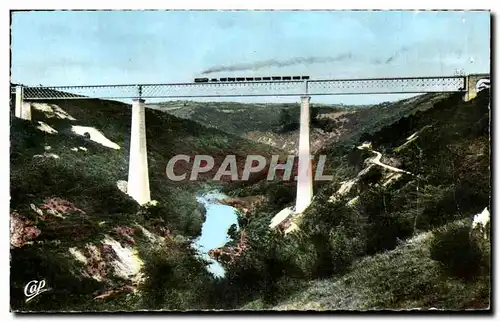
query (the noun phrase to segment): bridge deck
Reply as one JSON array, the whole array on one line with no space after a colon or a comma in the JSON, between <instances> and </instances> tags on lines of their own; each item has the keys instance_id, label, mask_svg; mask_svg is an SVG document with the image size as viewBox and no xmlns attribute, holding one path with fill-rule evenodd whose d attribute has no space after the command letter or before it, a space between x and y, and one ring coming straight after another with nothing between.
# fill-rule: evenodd
<instances>
[{"instance_id":1,"label":"bridge deck","mask_svg":"<svg viewBox=\"0 0 500 322\"><path fill-rule=\"evenodd\" d=\"M88 98L111 99L142 98L179 98L202 97L236 97L259 96L341 95L352 94L378 94L401 93L459 92L466 91L466 76L450 76L448 77L417 77L395 78L347 79L336 79L297 81L266 81L232 82L186 83L156 84L128 85L104 85L72 86L24 87L24 100L56 99L81 99Z\"/></svg>"}]
</instances>

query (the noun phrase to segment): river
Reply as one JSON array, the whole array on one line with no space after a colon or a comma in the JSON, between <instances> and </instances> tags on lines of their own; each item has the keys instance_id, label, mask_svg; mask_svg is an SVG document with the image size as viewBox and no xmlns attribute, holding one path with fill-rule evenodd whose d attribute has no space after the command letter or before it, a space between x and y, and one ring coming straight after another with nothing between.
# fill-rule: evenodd
<instances>
[{"instance_id":1,"label":"river","mask_svg":"<svg viewBox=\"0 0 500 322\"><path fill-rule=\"evenodd\" d=\"M198 250L200 255L211 263L207 268L214 276L223 277L225 273L224 268L216 261L209 257L208 252L212 249L223 246L226 243L230 241L230 239L227 232L230 226L234 224L238 225L237 220L237 214L236 209L230 206L218 204L217 201L227 198L228 196L218 191L210 191L196 196L198 202L202 203L206 209L206 219L202 227L202 231L200 237L193 242L193 246Z\"/></svg>"}]
</instances>

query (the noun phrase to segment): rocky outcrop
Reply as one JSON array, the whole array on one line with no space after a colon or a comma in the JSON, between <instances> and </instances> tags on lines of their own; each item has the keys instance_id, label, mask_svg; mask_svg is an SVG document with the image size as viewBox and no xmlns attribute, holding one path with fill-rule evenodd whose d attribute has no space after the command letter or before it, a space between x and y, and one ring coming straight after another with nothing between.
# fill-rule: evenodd
<instances>
[{"instance_id":1,"label":"rocky outcrop","mask_svg":"<svg viewBox=\"0 0 500 322\"><path fill-rule=\"evenodd\" d=\"M294 207L286 207L273 217L269 226L272 229L280 226L286 221L292 217L295 213L295 211ZM286 227L281 227L282 229Z\"/></svg>"},{"instance_id":2,"label":"rocky outcrop","mask_svg":"<svg viewBox=\"0 0 500 322\"><path fill-rule=\"evenodd\" d=\"M118 189L124 193L126 194L127 192L128 186L128 182L124 180L118 180L116 183Z\"/></svg>"},{"instance_id":3,"label":"rocky outcrop","mask_svg":"<svg viewBox=\"0 0 500 322\"><path fill-rule=\"evenodd\" d=\"M263 203L265 196L261 195L255 195L257 196L240 197L236 197L224 199L219 201L219 203L233 207L243 212L245 215L253 212L257 206Z\"/></svg>"},{"instance_id":4,"label":"rocky outcrop","mask_svg":"<svg viewBox=\"0 0 500 322\"><path fill-rule=\"evenodd\" d=\"M40 229L36 226L34 222L21 215L16 212L10 213L10 242L11 248L20 247L29 244L41 234Z\"/></svg>"},{"instance_id":5,"label":"rocky outcrop","mask_svg":"<svg viewBox=\"0 0 500 322\"><path fill-rule=\"evenodd\" d=\"M376 155L365 159L364 163L365 167L352 179L342 182L340 187L335 194L330 197L329 201L333 202L337 200L341 197L357 194L357 187L364 184L380 184L383 186L388 186L399 180L405 175L409 175L413 176L413 174L403 169L399 168L402 162L395 158L384 157L380 152L373 150L370 142L366 142L356 148L358 149L368 151ZM355 199L357 196L353 196Z\"/></svg>"},{"instance_id":6,"label":"rocky outcrop","mask_svg":"<svg viewBox=\"0 0 500 322\"><path fill-rule=\"evenodd\" d=\"M489 212L487 207L485 207L483 211L480 213L474 216L472 221L471 228L471 233L476 234L483 237L486 241L487 240L489 236L490 224L490 212Z\"/></svg>"},{"instance_id":7,"label":"rocky outcrop","mask_svg":"<svg viewBox=\"0 0 500 322\"><path fill-rule=\"evenodd\" d=\"M217 248L209 251L208 254L211 258L215 260L223 263L227 263L231 264L238 260L244 252L248 247L247 243L247 239L245 230L242 230L240 240L236 246L229 246Z\"/></svg>"}]
</instances>

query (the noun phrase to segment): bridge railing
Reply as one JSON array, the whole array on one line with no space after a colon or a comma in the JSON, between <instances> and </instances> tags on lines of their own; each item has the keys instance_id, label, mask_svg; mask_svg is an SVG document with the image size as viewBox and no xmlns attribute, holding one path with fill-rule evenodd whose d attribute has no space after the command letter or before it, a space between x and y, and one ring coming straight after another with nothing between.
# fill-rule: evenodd
<instances>
[{"instance_id":1,"label":"bridge railing","mask_svg":"<svg viewBox=\"0 0 500 322\"><path fill-rule=\"evenodd\" d=\"M423 77L421 78L396 78L374 79L327 80L318 80L310 81L308 85L308 91L309 95L315 95L371 94L402 93L420 93L443 92L460 92L465 90L466 86L466 81L465 77Z\"/></svg>"},{"instance_id":2,"label":"bridge railing","mask_svg":"<svg viewBox=\"0 0 500 322\"><path fill-rule=\"evenodd\" d=\"M201 97L234 97L257 96L290 96L313 95L381 94L392 93L418 93L441 92L463 92L466 88L466 78L462 76L452 76L448 77L425 77L353 79L334 79L298 81L270 81L186 83L154 84L104 85L66 86L23 86L23 100L64 99L84 99L88 98L103 99L152 98L178 98ZM11 89L11 93L15 93L15 89Z\"/></svg>"}]
</instances>

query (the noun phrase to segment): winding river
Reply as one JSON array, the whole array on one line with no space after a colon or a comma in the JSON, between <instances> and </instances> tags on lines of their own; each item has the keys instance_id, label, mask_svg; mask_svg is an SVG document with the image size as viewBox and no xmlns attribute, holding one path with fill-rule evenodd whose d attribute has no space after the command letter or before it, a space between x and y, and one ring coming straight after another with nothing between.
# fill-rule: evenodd
<instances>
[{"instance_id":1,"label":"winding river","mask_svg":"<svg viewBox=\"0 0 500 322\"><path fill-rule=\"evenodd\" d=\"M230 239L227 232L230 226L234 224L238 225L236 209L227 205L218 204L218 200L222 200L229 197L228 196L218 191L210 191L196 196L198 202L202 203L206 209L206 219L202 227L201 236L194 241L193 245L198 251L201 257L202 257L212 263L207 268L212 274L218 277L223 277L225 272L222 266L216 261L209 257L208 252L212 249L223 246L226 243L230 241Z\"/></svg>"}]
</instances>

